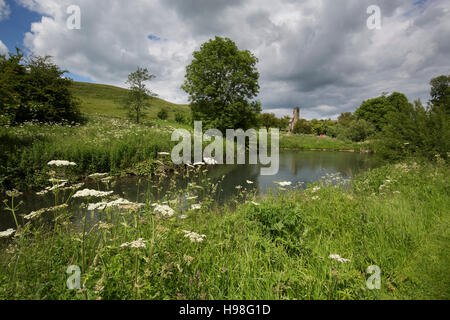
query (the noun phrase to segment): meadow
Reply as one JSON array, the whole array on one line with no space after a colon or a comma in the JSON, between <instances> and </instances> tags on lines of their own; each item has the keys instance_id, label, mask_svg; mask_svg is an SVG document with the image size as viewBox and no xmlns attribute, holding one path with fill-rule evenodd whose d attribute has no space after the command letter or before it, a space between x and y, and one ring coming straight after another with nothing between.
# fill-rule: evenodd
<instances>
[{"instance_id":1,"label":"meadow","mask_svg":"<svg viewBox=\"0 0 450 320\"><path fill-rule=\"evenodd\" d=\"M370 170L354 179L350 185L330 184L335 178L331 176L303 190L291 185L276 197L270 195L261 199L243 189L240 195L226 206L219 207L206 199L199 203L197 196L202 190L215 188L206 181L185 189L191 202L188 210L182 211L177 205L176 192L156 204L150 197L145 203L129 203L110 194L81 191L61 191L56 188L52 192L64 192L64 201L42 211L30 214L25 222L5 241L0 260L0 298L5 299L449 299L449 227L448 166L441 162L434 164L406 162ZM77 197L84 197L86 204L84 222L75 229L71 223L71 215L65 206ZM70 265L80 266L80 290L67 290L67 281L71 275L65 272ZM370 290L366 283L370 275L366 273L368 267L374 265L381 269L380 290ZM180 174L202 175L205 168L197 167ZM51 217L52 224L43 223L45 216ZM10 198L8 204L14 214Z\"/></svg>"},{"instance_id":2,"label":"meadow","mask_svg":"<svg viewBox=\"0 0 450 320\"><path fill-rule=\"evenodd\" d=\"M407 160L370 170L355 177L350 183L342 183L333 175L307 187L282 183L277 194L261 197L244 187L252 182L243 181L239 194L222 206L206 195L219 190L206 176L208 166L173 167L160 155L170 151L175 143L170 141L172 130L191 126L175 122L175 112L190 112L187 106L170 104L158 98L140 125L128 120L120 104L126 90L110 86L76 83L72 89L81 103L80 109L88 120L84 123L44 124L29 121L19 126L0 126L0 183L3 194L7 190L2 214L11 215L17 225L0 233L0 299L349 299L449 299L449 225L448 164L439 157L432 161ZM149 194L142 203L129 202L108 190L118 175L158 175L161 181L170 179L172 188L163 199L155 199ZM325 137L281 133L280 148L359 151L373 150L370 142L356 143ZM53 206L19 215L20 193L13 188L54 195ZM183 191L189 206L180 206L176 177L199 176L198 183L191 183ZM366 284L369 266L377 266L381 270L380 289L370 289ZM84 216L80 223L74 224L74 216L68 207L81 199ZM74 270L70 265L80 269L79 290L68 290L67 283ZM99 190L84 190L82 183L88 177L98 180ZM169 111L169 119L161 120L155 116L163 107Z\"/></svg>"},{"instance_id":3,"label":"meadow","mask_svg":"<svg viewBox=\"0 0 450 320\"><path fill-rule=\"evenodd\" d=\"M169 152L175 144L169 140L175 128L191 129L190 125L176 122L174 113L181 112L185 114L191 113L187 105L175 105L155 97L141 124L137 124L129 119L121 103L127 93L126 89L105 85L74 82L71 89L76 98L80 100L80 108L87 121L83 124L71 123L47 124L29 122L16 126L0 126L0 191L15 188L20 190L37 189L45 185L46 181L47 162L56 159L64 159L78 163L71 173L81 179L94 172L108 172L114 174L152 174L157 166L155 162L158 152ZM297 135L282 133L280 137L280 148L304 149L353 150L368 149L367 144L347 142L333 138L308 135ZM163 107L168 111L168 120L158 119L156 115Z\"/></svg>"}]
</instances>

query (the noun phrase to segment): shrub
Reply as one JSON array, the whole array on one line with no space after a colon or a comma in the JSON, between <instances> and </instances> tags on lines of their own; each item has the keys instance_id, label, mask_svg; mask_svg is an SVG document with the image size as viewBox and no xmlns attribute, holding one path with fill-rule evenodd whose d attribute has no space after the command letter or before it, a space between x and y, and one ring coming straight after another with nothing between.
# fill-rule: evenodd
<instances>
[{"instance_id":1,"label":"shrub","mask_svg":"<svg viewBox=\"0 0 450 320\"><path fill-rule=\"evenodd\" d=\"M305 119L299 119L299 120L295 125L293 129L293 133L298 134L310 134L312 133L312 129L310 123Z\"/></svg>"},{"instance_id":2,"label":"shrub","mask_svg":"<svg viewBox=\"0 0 450 320\"><path fill-rule=\"evenodd\" d=\"M166 108L163 108L158 112L157 117L162 120L166 120L168 117L168 112Z\"/></svg>"},{"instance_id":3,"label":"shrub","mask_svg":"<svg viewBox=\"0 0 450 320\"><path fill-rule=\"evenodd\" d=\"M182 124L187 122L187 120L184 115L184 114L180 112L176 112L175 115L175 121L178 123Z\"/></svg>"},{"instance_id":4,"label":"shrub","mask_svg":"<svg viewBox=\"0 0 450 320\"><path fill-rule=\"evenodd\" d=\"M72 94L69 89L73 80L63 77L66 71L60 70L58 66L52 63L50 56L40 57L35 55L25 61L21 52L17 49L17 54L0 55L0 110L2 122L13 123L22 123L28 121L36 120L40 122L50 122L81 121L81 115L78 109L79 103Z\"/></svg>"}]
</instances>

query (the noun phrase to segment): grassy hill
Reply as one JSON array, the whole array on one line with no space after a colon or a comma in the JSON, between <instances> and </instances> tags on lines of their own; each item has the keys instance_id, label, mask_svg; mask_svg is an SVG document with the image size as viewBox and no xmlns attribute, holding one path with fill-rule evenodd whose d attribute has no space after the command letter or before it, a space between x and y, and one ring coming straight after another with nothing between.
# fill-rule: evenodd
<instances>
[{"instance_id":1,"label":"grassy hill","mask_svg":"<svg viewBox=\"0 0 450 320\"><path fill-rule=\"evenodd\" d=\"M74 83L71 89L74 95L81 100L81 112L88 114L97 114L118 117L127 117L127 111L123 107L123 100L126 96L128 90L123 88L108 85L87 83L83 82L74 82ZM171 103L159 98L152 99L152 104L150 108L146 110L147 116L149 118L156 118L157 113L164 107L169 112L169 119L173 120L175 112L179 111L184 112L190 112L189 105L179 105Z\"/></svg>"}]
</instances>

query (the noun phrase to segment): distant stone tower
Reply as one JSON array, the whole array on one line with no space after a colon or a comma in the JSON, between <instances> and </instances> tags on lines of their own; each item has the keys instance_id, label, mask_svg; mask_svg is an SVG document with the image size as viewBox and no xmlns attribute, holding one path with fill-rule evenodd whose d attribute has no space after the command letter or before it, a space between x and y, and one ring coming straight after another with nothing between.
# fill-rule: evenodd
<instances>
[{"instance_id":1,"label":"distant stone tower","mask_svg":"<svg viewBox=\"0 0 450 320\"><path fill-rule=\"evenodd\" d=\"M298 106L294 108L293 112L293 116L289 124L289 132L293 132L295 125L298 121L300 118L300 109Z\"/></svg>"}]
</instances>

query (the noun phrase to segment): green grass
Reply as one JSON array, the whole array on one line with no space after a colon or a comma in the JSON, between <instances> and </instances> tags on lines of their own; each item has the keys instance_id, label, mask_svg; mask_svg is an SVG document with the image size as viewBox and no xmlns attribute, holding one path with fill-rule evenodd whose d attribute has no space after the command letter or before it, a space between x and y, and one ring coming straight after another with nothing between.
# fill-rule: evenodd
<instances>
[{"instance_id":1,"label":"green grass","mask_svg":"<svg viewBox=\"0 0 450 320\"><path fill-rule=\"evenodd\" d=\"M105 172L118 173L126 170L139 173L145 167L149 168L144 173L151 173L151 167L159 152L170 152L174 144L169 139L176 124L159 120L138 125L128 120L108 117L91 115L87 124L70 126L27 123L17 127L0 127L0 186L2 190L16 188L23 190L40 187L46 183L47 178L46 172L50 170L46 164L52 160L66 160L74 162L78 165L69 171L72 175L80 177L96 172Z\"/></svg>"},{"instance_id":2,"label":"green grass","mask_svg":"<svg viewBox=\"0 0 450 320\"><path fill-rule=\"evenodd\" d=\"M81 101L80 111L89 115L96 115L120 117L127 117L127 110L123 108L123 101L127 94L127 89L117 87L108 85L79 82L74 82L71 88L72 93ZM153 119L157 118L157 114L162 108L166 108L168 112L170 120L174 120L174 114L178 111L185 113L189 113L190 109L188 105L179 105L171 103L159 98L154 98L151 102L151 107L146 109L147 119Z\"/></svg>"},{"instance_id":3,"label":"green grass","mask_svg":"<svg viewBox=\"0 0 450 320\"><path fill-rule=\"evenodd\" d=\"M353 181L351 189L329 185L326 180L305 190L284 191L279 197L268 196L263 199L256 199L243 193L235 210L228 207L216 208L206 201L201 210L187 212L187 219L165 218L152 210L150 206L138 211L123 210L119 213L107 210L104 214L95 213L101 221L83 231L71 228L69 212L59 211L53 228L49 229L38 220L24 226L1 253L0 276L0 299L274 299L449 299L449 226L450 204L448 190L449 167L444 164L426 164L407 163L377 168L360 175ZM84 266L81 291L70 291L65 287L68 276L65 272L69 265ZM381 290L369 290L366 286L366 268L374 264L381 268ZM202 242L190 242L181 230L187 230L207 235ZM138 249L124 248L120 244L140 239L146 240L146 247ZM337 254L352 261L342 263L329 258L329 254ZM202 189L194 187L185 191L195 193ZM258 206L244 201L257 200ZM175 202L169 204L176 209Z\"/></svg>"},{"instance_id":4,"label":"green grass","mask_svg":"<svg viewBox=\"0 0 450 320\"><path fill-rule=\"evenodd\" d=\"M356 151L365 150L371 150L374 148L368 143L358 143L345 141L330 137L325 136L321 137L316 135L301 135L285 133L280 133L280 148L291 149L311 149L318 150L347 151L352 150Z\"/></svg>"}]
</instances>

